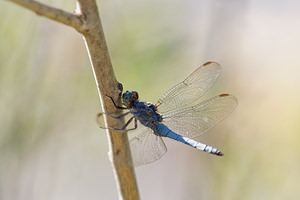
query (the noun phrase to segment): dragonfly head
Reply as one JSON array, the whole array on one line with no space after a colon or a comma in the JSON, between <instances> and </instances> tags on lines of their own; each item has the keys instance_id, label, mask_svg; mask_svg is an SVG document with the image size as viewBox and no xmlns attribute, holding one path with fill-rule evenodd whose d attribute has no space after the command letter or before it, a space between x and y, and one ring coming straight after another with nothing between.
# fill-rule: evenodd
<instances>
[{"instance_id":1,"label":"dragonfly head","mask_svg":"<svg viewBox=\"0 0 300 200\"><path fill-rule=\"evenodd\" d=\"M133 106L136 101L137 103L139 96L138 98L138 93L135 91L125 91L127 92L123 93L122 97L122 101L123 105L125 105L127 107L131 107Z\"/></svg>"}]
</instances>

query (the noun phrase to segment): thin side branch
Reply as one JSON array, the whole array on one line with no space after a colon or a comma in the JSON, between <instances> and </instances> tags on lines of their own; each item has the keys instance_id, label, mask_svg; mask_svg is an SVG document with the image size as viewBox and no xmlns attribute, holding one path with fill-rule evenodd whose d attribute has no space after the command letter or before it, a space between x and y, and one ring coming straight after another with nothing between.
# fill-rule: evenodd
<instances>
[{"instance_id":1,"label":"thin side branch","mask_svg":"<svg viewBox=\"0 0 300 200\"><path fill-rule=\"evenodd\" d=\"M61 9L55 8L33 0L8 0L15 3L30 10L31 10L37 14L53 20L64 24L73 27L78 30L78 28L82 26L82 24L83 24L81 19L78 15L65 11Z\"/></svg>"}]
</instances>

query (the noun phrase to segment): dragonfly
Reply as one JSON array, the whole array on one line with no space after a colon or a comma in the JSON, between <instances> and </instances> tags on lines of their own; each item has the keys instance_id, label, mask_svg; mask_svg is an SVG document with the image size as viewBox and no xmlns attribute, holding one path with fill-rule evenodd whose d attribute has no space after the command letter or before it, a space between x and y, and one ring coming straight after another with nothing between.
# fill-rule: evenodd
<instances>
[{"instance_id":1,"label":"dragonfly","mask_svg":"<svg viewBox=\"0 0 300 200\"><path fill-rule=\"evenodd\" d=\"M207 62L199 67L183 81L173 87L162 95L155 104L147 102L139 101L139 96L137 91L127 91L122 94L122 102L123 106L117 106L112 97L110 97L115 107L119 109L127 110L128 111L118 116L111 114L106 115L115 118L120 118L129 115L131 117L122 128L118 129L112 127L108 127L109 129L120 130L128 130L136 133L129 132L129 142L134 166L139 166L153 162L161 158L167 151L163 138L169 138L185 144L208 153L220 156L224 155L221 151L216 148L194 140L197 137L208 131L217 124L228 116L237 107L237 100L234 96L227 94L222 94L198 103L197 102L216 81L221 71L221 66L215 62ZM104 113L99 113L97 118L102 118ZM128 128L131 123L135 123L133 128Z\"/></svg>"}]
</instances>

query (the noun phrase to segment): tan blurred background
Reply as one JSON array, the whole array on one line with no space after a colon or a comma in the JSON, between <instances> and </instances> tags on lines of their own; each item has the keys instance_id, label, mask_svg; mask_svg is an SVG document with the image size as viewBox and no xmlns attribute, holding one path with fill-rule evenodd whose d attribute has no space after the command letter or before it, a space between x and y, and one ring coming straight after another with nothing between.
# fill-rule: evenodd
<instances>
[{"instance_id":1,"label":"tan blurred background","mask_svg":"<svg viewBox=\"0 0 300 200\"><path fill-rule=\"evenodd\" d=\"M163 92L184 79L198 66L209 60L218 61L223 67L223 73L213 88L205 98L222 93L234 94L239 100L239 105L232 115L207 134L196 139L216 147L225 152L225 157L216 157L172 141L167 141L168 153L160 160L146 166L136 168L136 175L142 200L220 199L224 200L241 199L299 199L300 161L300 14L300 2L296 0L279 1L237 0L140 1L136 0L118 1L98 1L106 37L117 78L123 85L125 90L138 90L142 100L155 102ZM0 1L0 192L0 200L36 200L117 199L116 185L110 163L107 156L108 146L105 132L97 127L95 117L100 108L98 96L86 50L81 36L73 29L41 17L25 9L6 1ZM71 11L75 9L75 1L52 0L46 3Z\"/></svg>"}]
</instances>

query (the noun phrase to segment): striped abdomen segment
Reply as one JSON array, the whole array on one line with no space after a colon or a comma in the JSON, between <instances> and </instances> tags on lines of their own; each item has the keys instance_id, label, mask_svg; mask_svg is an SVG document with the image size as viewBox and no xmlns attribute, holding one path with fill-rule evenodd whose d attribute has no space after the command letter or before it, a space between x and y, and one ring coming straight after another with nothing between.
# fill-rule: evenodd
<instances>
[{"instance_id":1,"label":"striped abdomen segment","mask_svg":"<svg viewBox=\"0 0 300 200\"><path fill-rule=\"evenodd\" d=\"M175 140L183 143L193 147L200 150L213 154L220 156L221 156L225 155L219 150L213 147L196 141L190 138L183 136L180 135L172 131L167 127L163 124L158 124L156 125L157 131L161 136L168 137Z\"/></svg>"}]
</instances>

